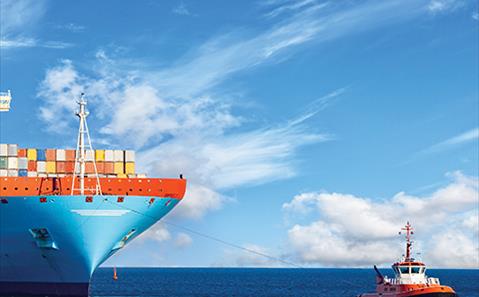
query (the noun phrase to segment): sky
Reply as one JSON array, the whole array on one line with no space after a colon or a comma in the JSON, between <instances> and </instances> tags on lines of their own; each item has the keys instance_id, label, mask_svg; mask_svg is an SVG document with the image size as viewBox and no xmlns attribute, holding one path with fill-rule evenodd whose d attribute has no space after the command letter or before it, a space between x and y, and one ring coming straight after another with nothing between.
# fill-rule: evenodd
<instances>
[{"instance_id":1,"label":"sky","mask_svg":"<svg viewBox=\"0 0 479 297\"><path fill-rule=\"evenodd\" d=\"M331 1L313 0L215 1L88 1L0 0L0 90L12 90L12 111L0 115L0 142L18 144L22 147L57 148L74 147L77 133L76 98L85 91L91 114L88 119L95 149L135 149L139 171L155 177L176 177L181 173L189 180L185 199L166 217L111 258L103 265L173 267L289 267L290 263L303 267L354 267L387 266L402 257L404 242L397 232L409 220L415 229L414 255L432 267L479 268L479 18L477 1L453 0ZM232 244L225 245L201 234Z\"/></svg>"}]
</instances>

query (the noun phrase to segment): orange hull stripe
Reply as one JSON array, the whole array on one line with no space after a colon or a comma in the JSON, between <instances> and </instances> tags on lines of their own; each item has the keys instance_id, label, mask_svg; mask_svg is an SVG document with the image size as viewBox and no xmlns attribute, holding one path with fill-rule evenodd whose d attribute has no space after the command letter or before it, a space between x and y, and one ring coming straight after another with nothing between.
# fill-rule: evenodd
<instances>
[{"instance_id":1,"label":"orange hull stripe","mask_svg":"<svg viewBox=\"0 0 479 297\"><path fill-rule=\"evenodd\" d=\"M103 195L120 195L168 197L179 199L183 199L186 189L186 179L156 178L100 178L100 183ZM45 195L71 195L72 177L51 178L43 177L0 177L0 197L28 196ZM85 195L95 195L96 178L85 178ZM75 188L79 188L79 178L75 182ZM78 195L80 190L75 190L72 194Z\"/></svg>"}]
</instances>

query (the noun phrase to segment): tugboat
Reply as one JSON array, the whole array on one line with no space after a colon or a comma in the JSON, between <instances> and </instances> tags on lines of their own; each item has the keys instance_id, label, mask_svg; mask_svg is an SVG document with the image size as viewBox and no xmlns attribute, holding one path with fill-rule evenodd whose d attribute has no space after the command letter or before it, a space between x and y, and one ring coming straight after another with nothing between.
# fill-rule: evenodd
<instances>
[{"instance_id":1,"label":"tugboat","mask_svg":"<svg viewBox=\"0 0 479 297\"><path fill-rule=\"evenodd\" d=\"M374 268L376 275L376 293L367 293L358 295L358 297L446 297L458 297L454 290L448 286L441 285L438 278L433 278L426 276L426 264L415 260L411 255L411 249L412 245L411 236L414 235L412 226L407 222L406 226L400 230L405 230L406 244L406 252L403 261L395 263L392 266L395 276L394 278L384 277L375 265Z\"/></svg>"}]
</instances>

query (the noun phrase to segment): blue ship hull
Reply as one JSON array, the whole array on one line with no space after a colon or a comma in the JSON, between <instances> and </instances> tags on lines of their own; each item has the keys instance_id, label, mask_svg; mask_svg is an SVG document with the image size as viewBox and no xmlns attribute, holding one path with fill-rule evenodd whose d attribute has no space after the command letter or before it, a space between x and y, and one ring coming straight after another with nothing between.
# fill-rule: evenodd
<instances>
[{"instance_id":1,"label":"blue ship hull","mask_svg":"<svg viewBox=\"0 0 479 297\"><path fill-rule=\"evenodd\" d=\"M87 196L57 196L2 197L0 205L0 296L87 296L90 278L97 267L109 257L168 213L179 201L179 199L156 197L152 203L152 197L138 196L124 196L124 202L118 201L118 196L93 196L91 203Z\"/></svg>"}]
</instances>

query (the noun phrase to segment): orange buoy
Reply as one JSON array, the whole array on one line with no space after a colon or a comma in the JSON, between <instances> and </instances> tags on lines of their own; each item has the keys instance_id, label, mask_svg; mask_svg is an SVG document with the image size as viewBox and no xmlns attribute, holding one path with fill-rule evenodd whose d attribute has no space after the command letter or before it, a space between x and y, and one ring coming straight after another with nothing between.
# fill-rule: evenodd
<instances>
[{"instance_id":1,"label":"orange buoy","mask_svg":"<svg viewBox=\"0 0 479 297\"><path fill-rule=\"evenodd\" d=\"M113 280L116 280L114 281L118 280L117 271L116 272L116 267L114 267L113 272L114 272L113 275Z\"/></svg>"}]
</instances>

